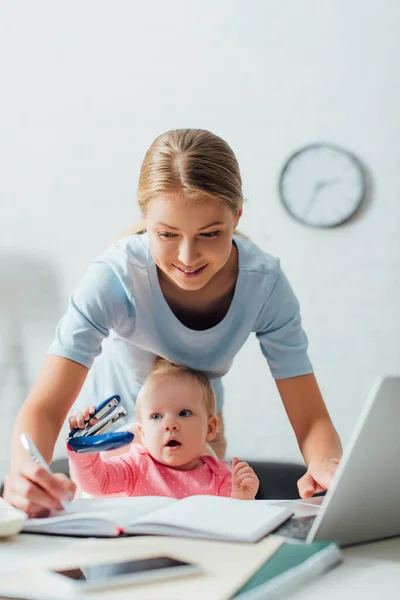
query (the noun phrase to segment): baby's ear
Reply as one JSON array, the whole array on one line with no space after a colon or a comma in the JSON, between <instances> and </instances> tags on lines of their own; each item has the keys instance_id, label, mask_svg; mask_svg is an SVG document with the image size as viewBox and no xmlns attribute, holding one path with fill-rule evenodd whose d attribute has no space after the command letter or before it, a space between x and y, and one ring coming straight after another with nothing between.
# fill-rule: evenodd
<instances>
[{"instance_id":1,"label":"baby's ear","mask_svg":"<svg viewBox=\"0 0 400 600\"><path fill-rule=\"evenodd\" d=\"M208 429L206 439L207 442L212 440L215 438L217 430L218 418L217 416L212 416L208 418Z\"/></svg>"},{"instance_id":2,"label":"baby's ear","mask_svg":"<svg viewBox=\"0 0 400 600\"><path fill-rule=\"evenodd\" d=\"M137 422L135 425L135 427L138 433L139 433L140 439L144 438L143 437L143 428L141 423ZM138 441L137 439L136 441Z\"/></svg>"}]
</instances>

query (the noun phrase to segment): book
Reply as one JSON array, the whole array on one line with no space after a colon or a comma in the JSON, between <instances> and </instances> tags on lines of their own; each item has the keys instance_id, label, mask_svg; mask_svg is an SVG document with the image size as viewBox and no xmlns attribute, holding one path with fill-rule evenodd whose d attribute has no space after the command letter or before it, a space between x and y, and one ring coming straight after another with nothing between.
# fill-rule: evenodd
<instances>
[{"instance_id":1,"label":"book","mask_svg":"<svg viewBox=\"0 0 400 600\"><path fill-rule=\"evenodd\" d=\"M295 542L293 543L283 543L276 551L235 594L234 598L241 600L274 600L284 597L322 574L342 562L342 554L337 544L333 542L318 542L308 543Z\"/></svg>"},{"instance_id":2,"label":"book","mask_svg":"<svg viewBox=\"0 0 400 600\"><path fill-rule=\"evenodd\" d=\"M294 514L288 509L250 500L240 500L224 497L197 495L178 500L170 497L150 496L123 498L118 497L84 498L73 500L65 510L54 512L47 518L32 518L25 521L23 531L28 532L80 536L107 537L142 534L188 537L241 542L256 542L272 531Z\"/></svg>"},{"instance_id":3,"label":"book","mask_svg":"<svg viewBox=\"0 0 400 600\"><path fill-rule=\"evenodd\" d=\"M38 600L71 600L71 584L67 581L59 581L51 571L71 568L101 562L139 560L147 557L165 555L199 565L202 571L201 575L194 577L173 578L169 580L158 580L146 584L107 589L94 593L75 592L73 600L126 600L230 600L236 590L242 586L275 551L282 542L282 538L271 535L254 544L234 543L175 537L151 536L88 539L61 545L61 537L52 542L52 535L43 549L43 539L30 540L32 536L25 534L16 543L11 542L10 549L4 548L0 580L0 598L34 598Z\"/></svg>"}]
</instances>

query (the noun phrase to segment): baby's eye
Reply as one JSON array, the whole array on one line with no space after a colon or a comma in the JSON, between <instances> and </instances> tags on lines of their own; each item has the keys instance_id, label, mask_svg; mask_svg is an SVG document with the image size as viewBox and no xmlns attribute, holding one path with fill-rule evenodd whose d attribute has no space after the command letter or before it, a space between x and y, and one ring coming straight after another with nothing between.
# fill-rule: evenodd
<instances>
[{"instance_id":1,"label":"baby's eye","mask_svg":"<svg viewBox=\"0 0 400 600\"><path fill-rule=\"evenodd\" d=\"M180 411L179 416L186 417L190 416L192 415L192 411L188 409L184 409Z\"/></svg>"},{"instance_id":2,"label":"baby's eye","mask_svg":"<svg viewBox=\"0 0 400 600\"><path fill-rule=\"evenodd\" d=\"M213 231L211 232L206 232L201 234L201 236L208 238L212 238L217 237L220 235L220 231Z\"/></svg>"},{"instance_id":3,"label":"baby's eye","mask_svg":"<svg viewBox=\"0 0 400 600\"><path fill-rule=\"evenodd\" d=\"M152 419L150 420L157 420L162 418L160 413L153 413L150 418Z\"/></svg>"}]
</instances>

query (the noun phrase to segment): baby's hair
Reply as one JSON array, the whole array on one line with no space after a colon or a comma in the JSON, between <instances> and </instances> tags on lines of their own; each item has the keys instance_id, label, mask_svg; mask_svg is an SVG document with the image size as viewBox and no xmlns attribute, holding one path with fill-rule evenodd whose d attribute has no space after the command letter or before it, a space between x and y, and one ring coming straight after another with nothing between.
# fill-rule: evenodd
<instances>
[{"instance_id":1,"label":"baby's hair","mask_svg":"<svg viewBox=\"0 0 400 600\"><path fill-rule=\"evenodd\" d=\"M196 381L200 384L203 392L204 400L207 410L209 416L216 416L216 400L215 393L207 377L204 372L192 369L188 367L171 362L161 357L157 357L155 361L148 377L145 383L154 377L165 375L174 375L183 376ZM140 393L137 400L140 400Z\"/></svg>"}]
</instances>

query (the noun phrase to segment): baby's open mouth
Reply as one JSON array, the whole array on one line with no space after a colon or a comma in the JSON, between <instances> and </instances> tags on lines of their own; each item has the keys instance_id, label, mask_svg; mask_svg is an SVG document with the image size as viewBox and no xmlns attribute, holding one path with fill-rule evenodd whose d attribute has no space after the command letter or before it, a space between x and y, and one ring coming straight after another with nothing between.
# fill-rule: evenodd
<instances>
[{"instance_id":1,"label":"baby's open mouth","mask_svg":"<svg viewBox=\"0 0 400 600\"><path fill-rule=\"evenodd\" d=\"M178 441L176 440L171 440L165 445L168 447L174 447L179 446L182 444Z\"/></svg>"}]
</instances>

